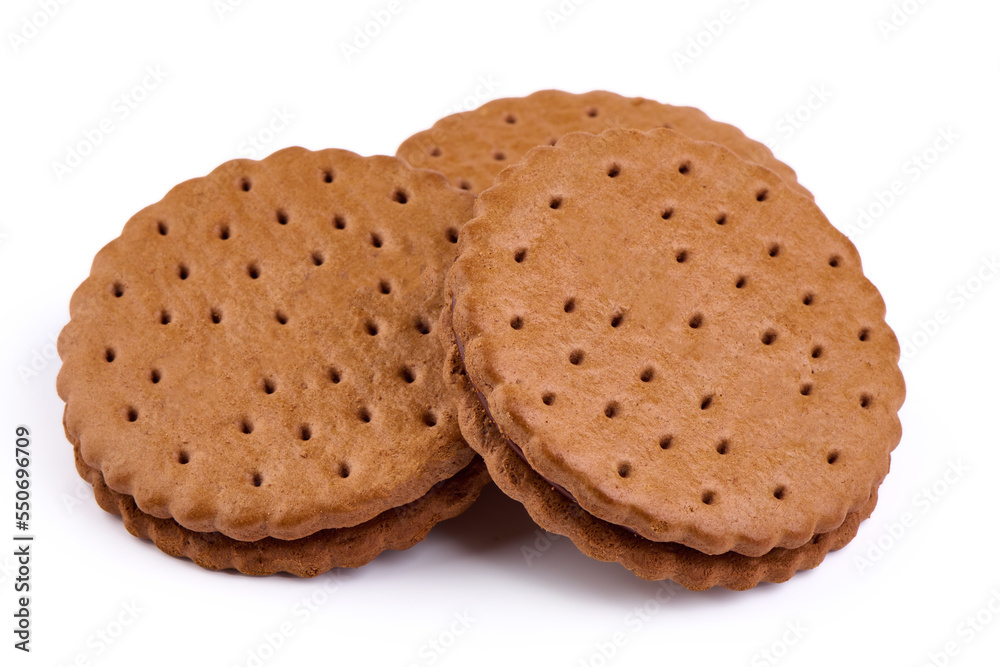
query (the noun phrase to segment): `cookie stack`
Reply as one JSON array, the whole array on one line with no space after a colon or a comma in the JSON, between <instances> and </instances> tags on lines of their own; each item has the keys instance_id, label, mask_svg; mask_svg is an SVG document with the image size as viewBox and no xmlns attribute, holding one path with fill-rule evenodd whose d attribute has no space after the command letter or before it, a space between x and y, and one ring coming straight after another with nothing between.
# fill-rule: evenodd
<instances>
[{"instance_id":1,"label":"cookie stack","mask_svg":"<svg viewBox=\"0 0 1000 667\"><path fill-rule=\"evenodd\" d=\"M878 291L864 278L856 249L825 218L792 172L761 144L695 110L601 92L582 95L545 91L450 117L403 143L395 159L289 148L261 162L235 161L180 187L129 221L121 237L102 250L71 305L72 319L60 339L60 394L67 403L65 422L81 474L94 484L100 505L123 516L128 530L205 567L313 575L332 567L360 565L387 548L403 549L419 541L436 522L465 510L490 477L547 531L569 536L585 555L624 565L646 579L672 579L689 588L749 588L763 581L783 581L849 542L871 511L901 432L897 412L904 398L898 347Z\"/></svg>"},{"instance_id":2,"label":"cookie stack","mask_svg":"<svg viewBox=\"0 0 1000 667\"><path fill-rule=\"evenodd\" d=\"M237 159L205 176L182 184L128 221L121 236L99 252L88 277L71 300L71 320L60 336L59 395L66 401L65 430L75 449L79 473L93 484L101 507L122 515L130 533L153 540L160 549L213 569L234 568L253 575L284 571L303 576L365 563L386 549L405 549L422 539L434 524L468 508L489 478L461 437L456 418L457 391L440 374L445 355L433 329L442 307L442 279L455 258L458 229L471 217L473 195L448 186L441 174L412 168L396 157L362 157L345 151L290 148L257 162Z\"/></svg>"}]
</instances>

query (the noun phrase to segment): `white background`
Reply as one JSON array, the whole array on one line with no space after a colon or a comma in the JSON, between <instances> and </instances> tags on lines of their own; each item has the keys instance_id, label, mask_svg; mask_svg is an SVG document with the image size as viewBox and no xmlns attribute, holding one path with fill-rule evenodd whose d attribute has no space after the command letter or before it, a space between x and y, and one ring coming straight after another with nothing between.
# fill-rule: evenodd
<instances>
[{"instance_id":1,"label":"white background","mask_svg":"<svg viewBox=\"0 0 1000 667\"><path fill-rule=\"evenodd\" d=\"M908 1L892 27L892 0L649 2L563 2L566 18L553 23L560 2L403 0L389 24L349 59L342 49L389 0L336 3L246 0L223 14L214 0L152 3L105 0L66 3L47 19L36 0L5 0L0 15L0 127L1 459L0 664L88 664L321 665L877 665L996 665L1000 651L1000 572L997 567L998 352L1000 228L996 201L1000 142L998 4L987 0ZM851 235L888 305L888 320L904 344L908 399L901 413L905 431L874 515L853 543L813 571L747 592L664 593L618 566L588 560L563 538L527 562L522 547L535 548L536 530L520 506L490 489L468 514L435 528L428 540L407 552L385 554L359 571L304 580L207 572L127 535L119 519L101 511L77 474L61 428L53 340L67 320L69 295L86 276L93 256L137 210L160 199L171 186L235 157L262 156L287 145L393 154L399 142L455 108L550 87L579 92L598 88L696 106L775 146L778 156L792 165L835 225ZM34 432L33 653L12 649L13 432L23 422ZM54 167L107 117L113 130L61 180ZM264 637L291 629L275 652ZM143 98L123 117L122 94ZM147 67L165 73L141 91ZM899 180L893 202L883 193Z\"/></svg>"}]
</instances>

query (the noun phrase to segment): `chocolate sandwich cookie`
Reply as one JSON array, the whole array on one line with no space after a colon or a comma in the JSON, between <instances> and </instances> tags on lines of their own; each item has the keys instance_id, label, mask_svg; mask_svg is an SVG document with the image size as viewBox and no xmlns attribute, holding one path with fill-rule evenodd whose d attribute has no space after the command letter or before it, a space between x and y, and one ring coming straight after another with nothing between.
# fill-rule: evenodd
<instances>
[{"instance_id":1,"label":"chocolate sandwich cookie","mask_svg":"<svg viewBox=\"0 0 1000 667\"><path fill-rule=\"evenodd\" d=\"M474 195L449 186L440 174L412 168L393 157L362 157L346 151L291 148L259 161L237 160L172 189L163 200L134 215L119 237L98 253L89 276L72 297L70 321L60 336L59 394L66 402L64 430L76 449L78 466L104 508L124 515L127 527L172 554L187 556L203 566L262 574L282 570L309 576L333 567L360 565L387 548L405 548L422 539L432 525L467 508L487 480L482 464L462 439L455 416L459 392L439 375L445 352L433 331L442 306L442 278L455 257L458 230L470 216Z\"/></svg>"},{"instance_id":2,"label":"chocolate sandwich cookie","mask_svg":"<svg viewBox=\"0 0 1000 667\"><path fill-rule=\"evenodd\" d=\"M859 521L869 514L901 432L897 413L905 395L896 338L885 322L882 297L862 273L857 252L812 203L774 173L718 145L694 141L674 131L608 131L599 136L578 133L529 153L521 163L503 172L476 204L476 217L463 229L459 256L446 286L446 300L453 300L453 333L468 381L462 424L467 441L483 453L501 487L525 503L544 527L571 536L585 553L624 563L645 577L674 578L695 588L711 581L740 588L765 580L781 580L850 539ZM707 556L733 560L739 575L709 575ZM666 564L660 555L665 547L690 550ZM482 414L476 414L474 396L482 396ZM487 413L498 433L490 434Z\"/></svg>"}]
</instances>

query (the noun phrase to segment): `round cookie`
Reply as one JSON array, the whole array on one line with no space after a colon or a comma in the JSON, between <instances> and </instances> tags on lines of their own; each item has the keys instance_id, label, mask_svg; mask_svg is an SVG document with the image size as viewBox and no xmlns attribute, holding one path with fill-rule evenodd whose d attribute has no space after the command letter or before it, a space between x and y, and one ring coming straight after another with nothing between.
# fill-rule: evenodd
<instances>
[{"instance_id":1,"label":"round cookie","mask_svg":"<svg viewBox=\"0 0 1000 667\"><path fill-rule=\"evenodd\" d=\"M459 255L445 290L454 295L453 324L471 384L483 396L501 432L518 446L533 472L563 490L593 517L627 529L650 541L680 544L710 555L762 556L775 548L794 549L845 524L847 516L862 511L887 472L890 453L901 437L897 412L905 395L896 338L884 321L884 302L862 273L857 252L809 200L793 192L774 172L747 162L718 145L690 140L677 132L610 130L599 136L572 133L553 147L538 147L478 199L475 218L463 229Z\"/></svg>"},{"instance_id":2,"label":"round cookie","mask_svg":"<svg viewBox=\"0 0 1000 667\"><path fill-rule=\"evenodd\" d=\"M433 487L466 469L475 457L460 435L455 410L458 393L439 376L444 352L433 330L442 305L441 282L456 253L457 229L471 216L472 194L450 187L439 173L414 169L393 157L362 157L346 151L290 148L259 162L235 159L206 176L183 183L127 222L121 236L97 253L90 275L71 298L71 319L60 335L58 393L66 402L64 423L69 440L78 446L81 460L114 493L131 498L139 512L195 533L217 533L235 541L300 540L325 530L356 527L426 497ZM457 484L474 497L477 487Z\"/></svg>"},{"instance_id":3,"label":"round cookie","mask_svg":"<svg viewBox=\"0 0 1000 667\"><path fill-rule=\"evenodd\" d=\"M478 194L489 187L503 168L518 162L533 147L553 144L566 134L579 131L595 134L614 128L649 131L658 128L673 129L699 141L710 141L723 145L748 161L765 166L778 174L797 192L811 198L811 193L798 183L794 170L776 158L767 146L749 138L736 127L713 120L697 108L672 106L643 98L630 98L604 91L575 94L557 90L543 90L521 98L504 98L491 101L476 109L442 118L430 129L416 134L404 141L397 150L397 155L416 167L433 169L444 173L452 184Z\"/></svg>"}]
</instances>

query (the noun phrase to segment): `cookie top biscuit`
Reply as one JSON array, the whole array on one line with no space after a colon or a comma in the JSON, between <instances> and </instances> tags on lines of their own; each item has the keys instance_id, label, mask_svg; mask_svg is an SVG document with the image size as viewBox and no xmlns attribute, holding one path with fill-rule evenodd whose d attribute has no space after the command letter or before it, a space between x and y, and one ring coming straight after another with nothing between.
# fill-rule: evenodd
<instances>
[{"instance_id":1,"label":"cookie top biscuit","mask_svg":"<svg viewBox=\"0 0 1000 667\"><path fill-rule=\"evenodd\" d=\"M501 432L519 446L536 473L567 490L589 513L654 541L680 543L712 555L729 551L757 557L776 547L794 548L843 524L846 516L861 509L889 468L889 454L901 438L897 412L905 396L896 338L885 322L883 298L863 274L856 249L808 199L792 191L773 171L748 163L719 145L693 141L674 131L610 130L599 136L578 133L531 152L478 199L475 218L463 229L459 256L445 289L454 296L454 332L462 346L469 380L484 397Z\"/></svg>"},{"instance_id":2,"label":"cookie top biscuit","mask_svg":"<svg viewBox=\"0 0 1000 667\"><path fill-rule=\"evenodd\" d=\"M76 291L70 305L71 320L60 336L59 394L66 402L65 427L87 465L99 471L112 491L132 496L141 511L199 532L217 531L238 540L298 539L323 529L356 525L418 498L468 464L473 455L461 438L454 415L455 393L439 375L444 353L432 330L442 306L441 282L456 253L457 230L471 216L473 195L448 186L441 174L412 168L394 157L362 157L346 151L289 148L260 161L236 160L172 189L163 200L134 215L118 238L99 251L88 279Z\"/></svg>"},{"instance_id":3,"label":"cookie top biscuit","mask_svg":"<svg viewBox=\"0 0 1000 667\"><path fill-rule=\"evenodd\" d=\"M659 128L674 129L696 140L720 143L748 161L767 167L781 176L793 189L811 198L810 192L800 185L793 170L775 157L767 146L749 138L736 127L713 120L697 108L673 106L638 97L630 98L604 91L575 94L557 90L543 90L522 98L505 98L491 101L476 109L443 118L432 127L409 138L400 145L397 155L416 167L438 170L446 175L452 184L478 194L490 186L502 169L517 162L531 149L541 145L551 145L568 133L580 131L596 134L612 128L647 130Z\"/></svg>"}]
</instances>

